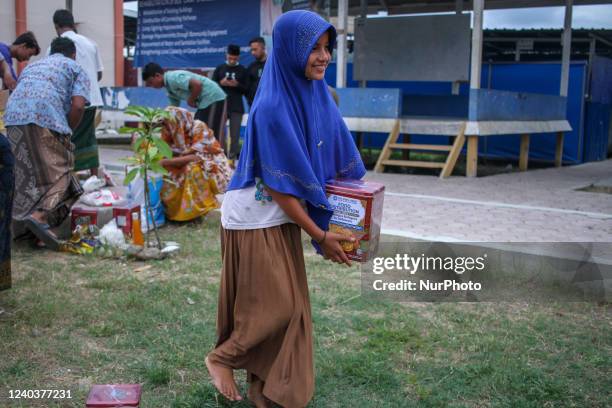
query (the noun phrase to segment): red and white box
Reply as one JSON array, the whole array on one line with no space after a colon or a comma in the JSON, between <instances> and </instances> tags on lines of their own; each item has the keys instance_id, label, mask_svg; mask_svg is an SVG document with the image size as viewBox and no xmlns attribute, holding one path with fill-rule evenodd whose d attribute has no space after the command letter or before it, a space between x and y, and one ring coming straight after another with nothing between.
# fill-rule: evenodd
<instances>
[{"instance_id":1,"label":"red and white box","mask_svg":"<svg viewBox=\"0 0 612 408\"><path fill-rule=\"evenodd\" d=\"M376 254L378 248L382 218L385 186L379 183L362 180L346 179L337 179L332 182L326 184L326 191L327 197L333 209L334 213L330 221L329 231L349 236L352 234L357 240L353 243L346 241L341 244L349 259L361 262L366 262Z\"/></svg>"},{"instance_id":2,"label":"red and white box","mask_svg":"<svg viewBox=\"0 0 612 408\"><path fill-rule=\"evenodd\" d=\"M132 233L132 214L137 213L140 217L141 208L139 204L131 202L126 203L126 204L113 207L113 218L115 219L117 227L121 229L126 237L131 237Z\"/></svg>"},{"instance_id":3,"label":"red and white box","mask_svg":"<svg viewBox=\"0 0 612 408\"><path fill-rule=\"evenodd\" d=\"M86 226L87 227L91 225L98 225L98 211L96 208L78 207L73 207L71 211L71 225L70 230L73 232L78 225Z\"/></svg>"},{"instance_id":4,"label":"red and white box","mask_svg":"<svg viewBox=\"0 0 612 408\"><path fill-rule=\"evenodd\" d=\"M104 385L93 385L86 402L86 408L101 408L138 407L140 403L141 393L142 388L140 384L108 384Z\"/></svg>"}]
</instances>

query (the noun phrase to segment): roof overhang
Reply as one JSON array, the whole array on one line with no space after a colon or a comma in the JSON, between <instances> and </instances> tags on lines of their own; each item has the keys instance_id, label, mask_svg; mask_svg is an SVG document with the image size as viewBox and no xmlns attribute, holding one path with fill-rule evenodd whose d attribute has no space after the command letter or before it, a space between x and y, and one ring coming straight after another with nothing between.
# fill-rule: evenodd
<instances>
[{"instance_id":1,"label":"roof overhang","mask_svg":"<svg viewBox=\"0 0 612 408\"><path fill-rule=\"evenodd\" d=\"M457 1L453 0L418 0L414 1L406 0L370 0L366 2L367 4L367 14L375 14L379 11L386 10L389 15L404 14L430 13L443 12L455 12L457 9ZM496 9L505 9L566 6L565 0L485 0L485 9L489 10ZM596 0L573 0L574 6L585 5L593 5L612 4L612 1ZM349 15L361 15L361 0L349 0ZM472 10L472 1L462 1L462 10L467 11ZM337 1L332 1L332 16L336 9Z\"/></svg>"},{"instance_id":2,"label":"roof overhang","mask_svg":"<svg viewBox=\"0 0 612 408\"><path fill-rule=\"evenodd\" d=\"M472 1L440 0L366 0L367 8L367 14L375 14L381 11L387 11L389 15L447 12L455 12L457 9L457 4L462 3L462 10L467 11L472 10ZM498 9L532 8L537 7L554 7L565 6L565 0L485 0L485 9L489 10ZM612 0L573 0L574 6L587 5L595 5L612 4ZM362 0L349 0L349 15L357 16L361 14L361 6ZM337 14L337 8L338 0L331 0L331 5L332 15ZM322 0L314 0L313 3L322 3ZM124 2L130 2L135 0L124 0ZM128 17L136 17L133 14Z\"/></svg>"}]
</instances>

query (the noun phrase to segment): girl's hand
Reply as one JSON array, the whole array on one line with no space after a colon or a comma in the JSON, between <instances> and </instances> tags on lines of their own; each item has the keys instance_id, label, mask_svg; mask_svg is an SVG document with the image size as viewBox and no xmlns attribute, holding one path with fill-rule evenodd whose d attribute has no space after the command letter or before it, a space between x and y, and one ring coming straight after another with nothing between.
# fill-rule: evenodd
<instances>
[{"instance_id":1,"label":"girl's hand","mask_svg":"<svg viewBox=\"0 0 612 408\"><path fill-rule=\"evenodd\" d=\"M342 248L341 241L347 241L354 242L355 238L351 236L350 239L343 235L328 231L325 234L325 238L320 237L318 241L324 257L325 258L337 263L344 264L351 267L351 262Z\"/></svg>"}]
</instances>

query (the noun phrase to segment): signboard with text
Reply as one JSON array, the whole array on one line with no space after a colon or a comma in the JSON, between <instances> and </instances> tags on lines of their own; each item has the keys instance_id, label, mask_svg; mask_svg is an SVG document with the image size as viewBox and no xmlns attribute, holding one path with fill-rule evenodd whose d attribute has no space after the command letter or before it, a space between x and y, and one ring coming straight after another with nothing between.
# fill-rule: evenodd
<instances>
[{"instance_id":1,"label":"signboard with text","mask_svg":"<svg viewBox=\"0 0 612 408\"><path fill-rule=\"evenodd\" d=\"M249 51L249 39L261 35L260 0L140 0L138 4L138 23L135 66L141 67L150 62L155 62L166 68L193 68L214 67L224 62L227 45L232 44L240 45L243 55Z\"/></svg>"}]
</instances>

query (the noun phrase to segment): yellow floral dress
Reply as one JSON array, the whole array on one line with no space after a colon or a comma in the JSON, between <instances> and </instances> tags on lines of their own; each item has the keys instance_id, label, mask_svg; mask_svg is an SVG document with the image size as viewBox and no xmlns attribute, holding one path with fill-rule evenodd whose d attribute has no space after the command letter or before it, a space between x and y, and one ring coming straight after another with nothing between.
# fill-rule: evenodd
<instances>
[{"instance_id":1,"label":"yellow floral dress","mask_svg":"<svg viewBox=\"0 0 612 408\"><path fill-rule=\"evenodd\" d=\"M232 174L232 170L222 148L214 136L214 132L202 121L194 120L192 113L184 109L176 107L169 107L165 109L171 113L173 120L166 121L162 130L162 139L168 143L173 150L181 155L195 155L199 159L179 168L169 166L170 180L164 182L161 194L168 219L176 221L188 221L202 216L219 207L219 203L215 195L225 192Z\"/></svg>"}]
</instances>

